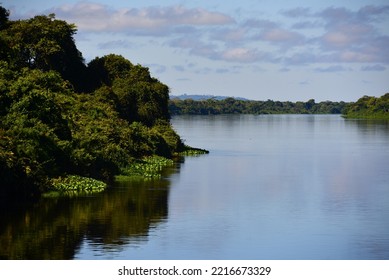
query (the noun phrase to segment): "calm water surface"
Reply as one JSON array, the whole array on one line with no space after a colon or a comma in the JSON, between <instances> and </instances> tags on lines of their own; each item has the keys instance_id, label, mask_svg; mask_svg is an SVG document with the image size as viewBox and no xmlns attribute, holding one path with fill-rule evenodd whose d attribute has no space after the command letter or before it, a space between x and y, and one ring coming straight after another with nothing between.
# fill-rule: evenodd
<instances>
[{"instance_id":1,"label":"calm water surface","mask_svg":"<svg viewBox=\"0 0 389 280\"><path fill-rule=\"evenodd\" d=\"M25 209L14 205L10 214L2 210L0 226L0 258L21 259L257 259L389 259L389 122L346 120L336 115L226 115L222 116L182 116L172 118L173 126L189 145L209 149L211 154L195 157L186 157L173 168L167 169L162 180L150 181L136 181L121 183L105 193L90 197L48 199L36 203Z\"/></svg>"}]
</instances>

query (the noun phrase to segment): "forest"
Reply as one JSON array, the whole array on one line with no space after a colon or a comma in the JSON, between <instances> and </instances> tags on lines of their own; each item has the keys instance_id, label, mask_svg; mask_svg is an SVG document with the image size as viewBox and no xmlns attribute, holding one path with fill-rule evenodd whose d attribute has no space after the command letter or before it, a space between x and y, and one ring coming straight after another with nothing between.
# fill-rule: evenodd
<instances>
[{"instance_id":1,"label":"forest","mask_svg":"<svg viewBox=\"0 0 389 280\"><path fill-rule=\"evenodd\" d=\"M169 100L169 110L172 115L190 114L195 115L206 115L229 114L341 114L347 104L344 102L337 102L327 101L316 103L314 99L311 99L306 102L275 101L271 100L263 101L243 100L232 98L226 98L222 100L209 99L203 100L199 100L187 99L183 100L177 98Z\"/></svg>"},{"instance_id":2,"label":"forest","mask_svg":"<svg viewBox=\"0 0 389 280\"><path fill-rule=\"evenodd\" d=\"M313 98L305 102L300 101L296 102L286 101L275 101L271 100L263 101L245 100L228 97L223 99L210 98L202 100L195 100L190 98L186 99L174 98L169 100L169 111L171 115L207 115L230 114L341 114L346 118L369 119L389 119L389 92L380 97L369 96L365 95L355 102L343 102L323 101L317 104Z\"/></svg>"},{"instance_id":3,"label":"forest","mask_svg":"<svg viewBox=\"0 0 389 280\"><path fill-rule=\"evenodd\" d=\"M170 124L170 116L168 108L169 87L150 75L148 68L134 64L120 55L111 54L96 58L86 64L81 53L77 48L73 37L77 30L75 25L56 19L54 14L36 16L30 19L13 21L9 19L9 11L0 6L0 196L4 198L38 196L56 186L62 186L64 182L101 185L110 182L128 166L140 159L153 155L170 158L187 148Z\"/></svg>"},{"instance_id":4,"label":"forest","mask_svg":"<svg viewBox=\"0 0 389 280\"><path fill-rule=\"evenodd\" d=\"M364 96L359 99L355 102L348 104L344 113L344 117L348 118L367 119L382 119L389 120L389 92L380 97L368 96Z\"/></svg>"}]
</instances>

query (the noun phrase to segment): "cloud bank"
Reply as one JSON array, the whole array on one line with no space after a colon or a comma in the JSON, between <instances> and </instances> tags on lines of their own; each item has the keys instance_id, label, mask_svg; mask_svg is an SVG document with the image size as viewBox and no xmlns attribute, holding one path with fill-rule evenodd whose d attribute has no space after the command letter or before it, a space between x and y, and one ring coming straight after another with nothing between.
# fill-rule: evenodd
<instances>
[{"instance_id":1,"label":"cloud bank","mask_svg":"<svg viewBox=\"0 0 389 280\"><path fill-rule=\"evenodd\" d=\"M234 23L234 19L229 16L221 13L208 11L203 9L189 9L182 6L156 7L149 7L140 9L134 8L113 9L105 5L87 2L83 2L72 5L65 5L51 9L58 17L66 19L77 24L79 28L84 31L101 32L134 32L153 33L157 31L165 30L168 28L188 25L193 26L208 26L229 24Z\"/></svg>"},{"instance_id":2,"label":"cloud bank","mask_svg":"<svg viewBox=\"0 0 389 280\"><path fill-rule=\"evenodd\" d=\"M198 8L189 8L182 6L157 6L141 8L121 8L116 9L105 5L89 2L81 2L73 5L65 5L52 8L49 12L53 12L60 18L76 24L81 32L86 33L120 33L124 36L151 36L161 38L161 43L177 50L196 56L214 60L238 63L276 63L286 68L292 65L303 65L319 63L334 63L337 67L329 68L317 67L316 71L336 72L347 68L339 64L346 63L364 63L375 66L366 66L363 71L380 71L384 65L389 64L389 53L387 49L389 42L389 35L386 28L382 28L389 13L389 5L383 6L370 5L362 7L358 10L353 10L343 7L331 7L317 11L313 11L309 8L301 7L280 11L279 16L283 19L275 21L259 16L255 18L244 18L239 21L232 16L221 12ZM101 44L101 48L107 48L115 46L114 41L106 44ZM119 40L115 43L121 47L125 46L125 40Z\"/></svg>"}]
</instances>

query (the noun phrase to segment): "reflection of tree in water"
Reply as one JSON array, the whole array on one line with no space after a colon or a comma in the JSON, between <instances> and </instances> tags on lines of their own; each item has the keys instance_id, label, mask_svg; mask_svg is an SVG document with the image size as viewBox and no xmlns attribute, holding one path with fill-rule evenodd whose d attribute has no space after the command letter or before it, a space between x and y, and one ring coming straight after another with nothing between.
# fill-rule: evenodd
<instances>
[{"instance_id":1,"label":"reflection of tree in water","mask_svg":"<svg viewBox=\"0 0 389 280\"><path fill-rule=\"evenodd\" d=\"M374 137L381 134L385 136L385 137L389 135L389 121L387 120L381 120L351 119L347 119L345 123L349 125L354 125L358 128L358 132L365 136Z\"/></svg>"},{"instance_id":2,"label":"reflection of tree in water","mask_svg":"<svg viewBox=\"0 0 389 280\"><path fill-rule=\"evenodd\" d=\"M126 189L126 192L120 192L116 191L109 193L105 196L100 198L100 204L92 203L90 211L94 213L88 223L86 233L86 239L91 240L95 244L111 244L111 247L116 244L120 245L129 240L128 237L133 237L146 235L152 223L155 223L166 219L168 212L168 187L168 181L133 181L118 183L117 187L121 189ZM103 204L103 208L99 207Z\"/></svg>"},{"instance_id":3,"label":"reflection of tree in water","mask_svg":"<svg viewBox=\"0 0 389 280\"><path fill-rule=\"evenodd\" d=\"M45 200L22 210L22 209L14 204L2 204L8 208L3 208L1 213L0 232L0 259L68 259L72 258L75 249L80 243L83 227L79 219L72 220L73 213L72 208L66 200Z\"/></svg>"},{"instance_id":4,"label":"reflection of tree in water","mask_svg":"<svg viewBox=\"0 0 389 280\"><path fill-rule=\"evenodd\" d=\"M72 259L80 246L83 240L89 240L92 244L101 245L105 247L120 249L122 245L135 241L140 236L147 236L150 227L166 219L168 212L168 202L169 180L155 180L151 181L133 180L132 181L117 183L115 187L101 194L88 197L45 199L25 209L18 208L15 203L2 203L0 215L0 259Z\"/></svg>"}]
</instances>

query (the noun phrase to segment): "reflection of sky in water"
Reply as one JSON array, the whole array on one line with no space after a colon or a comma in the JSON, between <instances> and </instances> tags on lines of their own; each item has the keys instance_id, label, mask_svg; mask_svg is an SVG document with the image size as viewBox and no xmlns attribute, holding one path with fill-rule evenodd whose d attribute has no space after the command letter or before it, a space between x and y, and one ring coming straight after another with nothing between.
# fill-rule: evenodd
<instances>
[{"instance_id":1,"label":"reflection of sky in water","mask_svg":"<svg viewBox=\"0 0 389 280\"><path fill-rule=\"evenodd\" d=\"M184 134L196 135L196 145L211 149L211 154L204 158L187 159L180 173L172 182L173 187L170 197L169 225L177 232L168 234L179 235L184 239L174 245L180 247L187 246L192 249L185 257L214 258L294 258L342 259L389 258L388 219L389 201L388 178L385 169L388 163L389 146L385 133L374 131L374 137L364 128L343 120L338 116L308 116L308 122L306 116L268 116L273 119L268 122L265 116L236 116L228 122L228 129L223 129L222 120L215 118L216 124L200 124L187 130L176 124L177 130L184 129ZM184 237L193 232L196 238ZM223 138L221 146L219 140Z\"/></svg>"}]
</instances>

